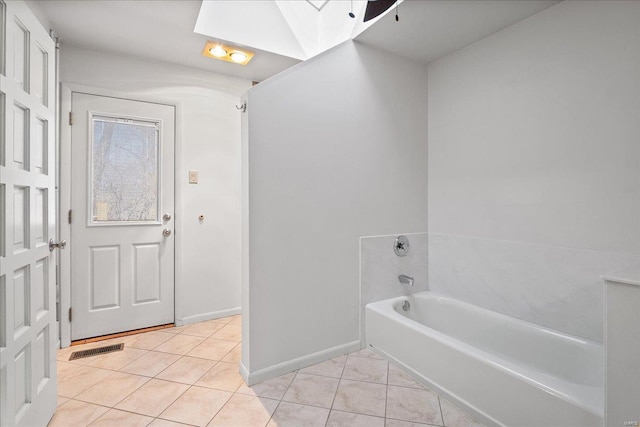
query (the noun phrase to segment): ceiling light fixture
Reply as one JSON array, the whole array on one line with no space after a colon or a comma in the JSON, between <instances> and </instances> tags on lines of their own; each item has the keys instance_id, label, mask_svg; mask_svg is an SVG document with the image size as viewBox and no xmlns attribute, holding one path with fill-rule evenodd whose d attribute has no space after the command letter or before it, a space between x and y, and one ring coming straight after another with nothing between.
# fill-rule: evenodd
<instances>
[{"instance_id":1,"label":"ceiling light fixture","mask_svg":"<svg viewBox=\"0 0 640 427\"><path fill-rule=\"evenodd\" d=\"M242 52L236 51L230 54L230 56L231 60L236 63L242 63L247 60L247 55L246 55Z\"/></svg>"},{"instance_id":2,"label":"ceiling light fixture","mask_svg":"<svg viewBox=\"0 0 640 427\"><path fill-rule=\"evenodd\" d=\"M226 49L219 45L216 45L216 46L208 50L214 56L218 58L226 56L228 52L227 51Z\"/></svg>"},{"instance_id":3,"label":"ceiling light fixture","mask_svg":"<svg viewBox=\"0 0 640 427\"><path fill-rule=\"evenodd\" d=\"M226 61L242 65L247 65L254 55L254 53L240 48L234 47L216 42L208 41L205 45L202 55L207 57Z\"/></svg>"}]
</instances>

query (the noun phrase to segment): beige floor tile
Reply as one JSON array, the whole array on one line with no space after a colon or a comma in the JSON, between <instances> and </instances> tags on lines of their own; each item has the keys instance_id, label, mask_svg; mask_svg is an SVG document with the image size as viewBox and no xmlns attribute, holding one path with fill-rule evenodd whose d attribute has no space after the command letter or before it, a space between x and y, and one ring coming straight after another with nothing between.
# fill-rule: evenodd
<instances>
[{"instance_id":1,"label":"beige floor tile","mask_svg":"<svg viewBox=\"0 0 640 427\"><path fill-rule=\"evenodd\" d=\"M356 352L351 353L350 352L349 357L363 357L381 360L384 360L384 358L368 348L364 348Z\"/></svg>"},{"instance_id":2,"label":"beige floor tile","mask_svg":"<svg viewBox=\"0 0 640 427\"><path fill-rule=\"evenodd\" d=\"M67 348L57 349L56 355L57 359L58 360L62 360L67 361L68 358L73 351L75 351L73 347L65 347Z\"/></svg>"},{"instance_id":3,"label":"beige floor tile","mask_svg":"<svg viewBox=\"0 0 640 427\"><path fill-rule=\"evenodd\" d=\"M218 339L239 342L241 341L241 326L237 325L228 324L213 334L212 337Z\"/></svg>"},{"instance_id":4,"label":"beige floor tile","mask_svg":"<svg viewBox=\"0 0 640 427\"><path fill-rule=\"evenodd\" d=\"M242 350L242 344L238 344L220 361L239 364L241 362Z\"/></svg>"},{"instance_id":5,"label":"beige floor tile","mask_svg":"<svg viewBox=\"0 0 640 427\"><path fill-rule=\"evenodd\" d=\"M228 316L220 318L209 320L210 321L220 322L226 324L230 323L234 318L236 316L240 316L238 315L231 315L233 316Z\"/></svg>"},{"instance_id":6,"label":"beige floor tile","mask_svg":"<svg viewBox=\"0 0 640 427\"><path fill-rule=\"evenodd\" d=\"M57 396L57 408L71 399L65 397L59 396Z\"/></svg>"},{"instance_id":7,"label":"beige floor tile","mask_svg":"<svg viewBox=\"0 0 640 427\"><path fill-rule=\"evenodd\" d=\"M48 427L54 427L87 426L106 412L109 408L89 403L72 400L70 400L58 408L48 425Z\"/></svg>"},{"instance_id":8,"label":"beige floor tile","mask_svg":"<svg viewBox=\"0 0 640 427\"><path fill-rule=\"evenodd\" d=\"M212 360L219 361L223 359L237 344L234 342L216 339L214 338L208 338L202 342L188 353L189 356L197 357Z\"/></svg>"},{"instance_id":9,"label":"beige floor tile","mask_svg":"<svg viewBox=\"0 0 640 427\"><path fill-rule=\"evenodd\" d=\"M239 368L237 364L222 362L218 362L215 366L206 373L200 380L196 382L197 386L207 387L230 392L235 392L240 386L244 384L244 380L239 373Z\"/></svg>"},{"instance_id":10,"label":"beige floor tile","mask_svg":"<svg viewBox=\"0 0 640 427\"><path fill-rule=\"evenodd\" d=\"M444 425L448 427L484 427L484 425L476 421L469 415L451 403L440 397L440 404L443 417Z\"/></svg>"},{"instance_id":11,"label":"beige floor tile","mask_svg":"<svg viewBox=\"0 0 640 427\"><path fill-rule=\"evenodd\" d=\"M185 356L184 356L168 367L166 369L156 376L156 378L161 379L188 384L193 384L215 365L216 362L210 360Z\"/></svg>"},{"instance_id":12,"label":"beige floor tile","mask_svg":"<svg viewBox=\"0 0 640 427\"><path fill-rule=\"evenodd\" d=\"M199 387L191 387L160 415L161 418L192 425L202 426L206 426L230 398L233 394L228 392Z\"/></svg>"},{"instance_id":13,"label":"beige floor tile","mask_svg":"<svg viewBox=\"0 0 640 427\"><path fill-rule=\"evenodd\" d=\"M149 351L146 350L125 347L124 350L97 356L91 358L92 360L87 363L86 366L94 367L113 370L118 370L138 359Z\"/></svg>"},{"instance_id":14,"label":"beige floor tile","mask_svg":"<svg viewBox=\"0 0 640 427\"><path fill-rule=\"evenodd\" d=\"M364 357L349 357L343 370L342 378L351 380L373 382L383 384L387 384L388 363L387 361Z\"/></svg>"},{"instance_id":15,"label":"beige floor tile","mask_svg":"<svg viewBox=\"0 0 640 427\"><path fill-rule=\"evenodd\" d=\"M225 405L209 424L209 426L240 427L264 427L267 423L278 405L278 401L264 398L239 394L234 394Z\"/></svg>"},{"instance_id":16,"label":"beige floor tile","mask_svg":"<svg viewBox=\"0 0 640 427\"><path fill-rule=\"evenodd\" d=\"M332 410L327 421L326 427L384 427L385 419L383 418L365 415Z\"/></svg>"},{"instance_id":17,"label":"beige floor tile","mask_svg":"<svg viewBox=\"0 0 640 427\"><path fill-rule=\"evenodd\" d=\"M58 361L57 365L58 385L58 395L65 397L72 398L81 392L96 384L110 375L111 371Z\"/></svg>"},{"instance_id":18,"label":"beige floor tile","mask_svg":"<svg viewBox=\"0 0 640 427\"><path fill-rule=\"evenodd\" d=\"M339 380L334 378L298 373L291 384L283 399L285 401L307 405L330 408L332 403L338 386Z\"/></svg>"},{"instance_id":19,"label":"beige floor tile","mask_svg":"<svg viewBox=\"0 0 640 427\"><path fill-rule=\"evenodd\" d=\"M153 331L138 335L132 340L127 343L127 347L149 350L151 350L155 348L161 344L167 341L175 335L175 334L158 331Z\"/></svg>"},{"instance_id":20,"label":"beige floor tile","mask_svg":"<svg viewBox=\"0 0 640 427\"><path fill-rule=\"evenodd\" d=\"M56 357L58 361L62 361L79 365L86 365L92 358L82 358L73 360L69 360L73 352L78 351L77 346L73 347L68 347L57 351L57 355Z\"/></svg>"},{"instance_id":21,"label":"beige floor tile","mask_svg":"<svg viewBox=\"0 0 640 427\"><path fill-rule=\"evenodd\" d=\"M144 427L150 424L153 420L153 418L141 415L114 409L110 409L106 413L90 424L90 427Z\"/></svg>"},{"instance_id":22,"label":"beige floor tile","mask_svg":"<svg viewBox=\"0 0 640 427\"><path fill-rule=\"evenodd\" d=\"M170 328L162 329L163 332L174 334L179 334L191 325L185 325L181 326L175 326Z\"/></svg>"},{"instance_id":23,"label":"beige floor tile","mask_svg":"<svg viewBox=\"0 0 640 427\"><path fill-rule=\"evenodd\" d=\"M296 374L294 373L290 373L254 385L250 387L243 383L237 391L238 393L281 400Z\"/></svg>"},{"instance_id":24,"label":"beige floor tile","mask_svg":"<svg viewBox=\"0 0 640 427\"><path fill-rule=\"evenodd\" d=\"M181 427L188 426L187 424L179 423L162 419L157 418L147 427Z\"/></svg>"},{"instance_id":25,"label":"beige floor tile","mask_svg":"<svg viewBox=\"0 0 640 427\"><path fill-rule=\"evenodd\" d=\"M386 382L390 385L401 386L415 388L424 388L424 387L407 374L393 364L389 364L388 381Z\"/></svg>"},{"instance_id":26,"label":"beige floor tile","mask_svg":"<svg viewBox=\"0 0 640 427\"><path fill-rule=\"evenodd\" d=\"M302 426L309 427L324 427L326 423L329 413L329 409L315 407L296 404L288 402L281 402L266 427L298 427Z\"/></svg>"},{"instance_id":27,"label":"beige floor tile","mask_svg":"<svg viewBox=\"0 0 640 427\"><path fill-rule=\"evenodd\" d=\"M398 420L390 419L386 419L385 423L385 427L426 427L430 425L419 423L411 422Z\"/></svg>"},{"instance_id":28,"label":"beige floor tile","mask_svg":"<svg viewBox=\"0 0 640 427\"><path fill-rule=\"evenodd\" d=\"M217 331L221 329L225 326L225 323L219 322L213 322L210 321L206 322L202 322L190 325L180 333L182 334L202 337L207 338Z\"/></svg>"},{"instance_id":29,"label":"beige floor tile","mask_svg":"<svg viewBox=\"0 0 640 427\"><path fill-rule=\"evenodd\" d=\"M438 425L443 425L437 394L425 389L417 389L393 386L388 386L387 395L386 416L393 419Z\"/></svg>"},{"instance_id":30,"label":"beige floor tile","mask_svg":"<svg viewBox=\"0 0 640 427\"><path fill-rule=\"evenodd\" d=\"M198 345L204 341L204 338L180 334L173 337L167 341L163 343L154 349L156 351L184 355L188 353Z\"/></svg>"},{"instance_id":31,"label":"beige floor tile","mask_svg":"<svg viewBox=\"0 0 640 427\"><path fill-rule=\"evenodd\" d=\"M156 417L169 406L189 388L189 386L182 384L160 380L152 379L117 405L115 408L150 416Z\"/></svg>"},{"instance_id":32,"label":"beige floor tile","mask_svg":"<svg viewBox=\"0 0 640 427\"><path fill-rule=\"evenodd\" d=\"M119 370L123 372L150 377L154 377L180 358L180 355L151 351L135 361Z\"/></svg>"},{"instance_id":33,"label":"beige floor tile","mask_svg":"<svg viewBox=\"0 0 640 427\"><path fill-rule=\"evenodd\" d=\"M333 405L333 409L350 412L368 415L385 417L386 385L341 379Z\"/></svg>"},{"instance_id":34,"label":"beige floor tile","mask_svg":"<svg viewBox=\"0 0 640 427\"><path fill-rule=\"evenodd\" d=\"M231 316L230 319L229 324L233 325L237 325L241 326L242 324L242 319L241 315L233 315L235 316Z\"/></svg>"},{"instance_id":35,"label":"beige floor tile","mask_svg":"<svg viewBox=\"0 0 640 427\"><path fill-rule=\"evenodd\" d=\"M337 378L341 377L347 360L347 356L346 355L338 357L304 368L299 371L302 373L319 375Z\"/></svg>"},{"instance_id":36,"label":"beige floor tile","mask_svg":"<svg viewBox=\"0 0 640 427\"><path fill-rule=\"evenodd\" d=\"M115 372L95 385L78 394L75 399L104 406L113 407L122 400L147 382L150 378L119 372Z\"/></svg>"},{"instance_id":37,"label":"beige floor tile","mask_svg":"<svg viewBox=\"0 0 640 427\"><path fill-rule=\"evenodd\" d=\"M133 335L128 335L115 338L108 339L106 340L98 341L87 344L84 345L86 346L91 346L96 347L115 344L120 343L127 343L139 336L141 334L131 334Z\"/></svg>"}]
</instances>

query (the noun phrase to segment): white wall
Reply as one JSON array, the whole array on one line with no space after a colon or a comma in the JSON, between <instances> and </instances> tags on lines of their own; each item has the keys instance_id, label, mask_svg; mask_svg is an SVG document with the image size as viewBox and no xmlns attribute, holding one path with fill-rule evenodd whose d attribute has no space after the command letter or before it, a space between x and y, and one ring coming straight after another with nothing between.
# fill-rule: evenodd
<instances>
[{"instance_id":1,"label":"white wall","mask_svg":"<svg viewBox=\"0 0 640 427\"><path fill-rule=\"evenodd\" d=\"M189 323L239 311L241 262L240 244L241 234L241 159L240 114L234 106L240 103L240 96L252 83L248 81L164 63L147 61L62 45L61 54L61 81L119 91L143 100L150 97L177 105L176 166L176 190L178 198L176 202L176 321ZM188 170L199 170L199 183L195 185L188 183ZM205 216L204 223L197 220L200 214Z\"/></svg>"},{"instance_id":2,"label":"white wall","mask_svg":"<svg viewBox=\"0 0 640 427\"><path fill-rule=\"evenodd\" d=\"M601 341L602 337L603 285L599 275L622 267L640 254L640 1L566 1L435 62L428 65L429 91L429 232L439 234L430 240L430 287L512 315Z\"/></svg>"},{"instance_id":3,"label":"white wall","mask_svg":"<svg viewBox=\"0 0 640 427\"><path fill-rule=\"evenodd\" d=\"M426 71L423 67L353 42L347 42L254 87L248 93L248 184L249 210L248 223L249 255L247 288L251 318L243 326L243 364L252 382L359 347L359 236L424 231L427 223Z\"/></svg>"}]
</instances>

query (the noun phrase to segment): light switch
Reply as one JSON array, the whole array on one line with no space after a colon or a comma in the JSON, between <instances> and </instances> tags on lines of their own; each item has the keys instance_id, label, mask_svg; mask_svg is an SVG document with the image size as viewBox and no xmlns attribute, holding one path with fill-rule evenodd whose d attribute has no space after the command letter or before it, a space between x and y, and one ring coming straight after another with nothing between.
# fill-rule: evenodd
<instances>
[{"instance_id":1,"label":"light switch","mask_svg":"<svg viewBox=\"0 0 640 427\"><path fill-rule=\"evenodd\" d=\"M190 170L189 173L189 183L192 184L197 184L198 182L198 171L192 170Z\"/></svg>"}]
</instances>

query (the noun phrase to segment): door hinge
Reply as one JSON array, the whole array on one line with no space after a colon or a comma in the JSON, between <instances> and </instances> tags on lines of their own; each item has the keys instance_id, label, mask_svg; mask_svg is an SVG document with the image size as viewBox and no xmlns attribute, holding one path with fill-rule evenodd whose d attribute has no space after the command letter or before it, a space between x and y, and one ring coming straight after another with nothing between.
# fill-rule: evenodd
<instances>
[{"instance_id":1,"label":"door hinge","mask_svg":"<svg viewBox=\"0 0 640 427\"><path fill-rule=\"evenodd\" d=\"M71 224L72 222L72 212L71 208L68 212L68 223Z\"/></svg>"},{"instance_id":2,"label":"door hinge","mask_svg":"<svg viewBox=\"0 0 640 427\"><path fill-rule=\"evenodd\" d=\"M70 306L68 314L69 323L70 322L72 321L72 309Z\"/></svg>"},{"instance_id":3,"label":"door hinge","mask_svg":"<svg viewBox=\"0 0 640 427\"><path fill-rule=\"evenodd\" d=\"M70 110L69 115L69 125L73 125L73 114Z\"/></svg>"}]
</instances>

